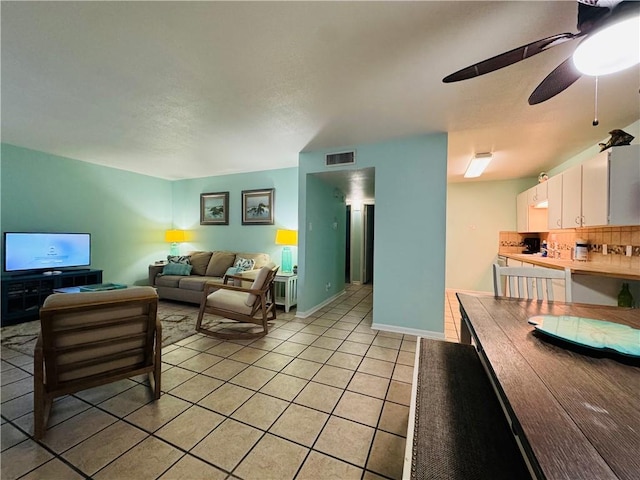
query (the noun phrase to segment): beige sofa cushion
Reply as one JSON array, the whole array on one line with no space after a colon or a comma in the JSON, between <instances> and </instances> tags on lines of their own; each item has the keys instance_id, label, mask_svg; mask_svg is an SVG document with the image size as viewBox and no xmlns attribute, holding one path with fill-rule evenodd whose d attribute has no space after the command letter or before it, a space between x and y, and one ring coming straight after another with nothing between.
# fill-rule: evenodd
<instances>
[{"instance_id":1,"label":"beige sofa cushion","mask_svg":"<svg viewBox=\"0 0 640 480\"><path fill-rule=\"evenodd\" d=\"M192 267L191 275L205 275L213 252L207 251L197 251L191 253L190 258L191 263Z\"/></svg>"},{"instance_id":2,"label":"beige sofa cushion","mask_svg":"<svg viewBox=\"0 0 640 480\"><path fill-rule=\"evenodd\" d=\"M182 277L179 282L179 288L197 291L204 291L204 286L207 282L212 283L223 284L223 279L222 277L192 276L187 277Z\"/></svg>"},{"instance_id":3,"label":"beige sofa cushion","mask_svg":"<svg viewBox=\"0 0 640 480\"><path fill-rule=\"evenodd\" d=\"M236 260L240 258L248 259L252 259L255 261L254 270L261 268L271 261L270 256L264 253L236 253Z\"/></svg>"},{"instance_id":4,"label":"beige sofa cushion","mask_svg":"<svg viewBox=\"0 0 640 480\"><path fill-rule=\"evenodd\" d=\"M206 272L206 276L217 277L223 277L228 268L232 266L234 262L236 257L235 253L231 252L221 251L214 251L211 256Z\"/></svg>"},{"instance_id":5,"label":"beige sofa cushion","mask_svg":"<svg viewBox=\"0 0 640 480\"><path fill-rule=\"evenodd\" d=\"M155 285L164 287L177 288L179 287L179 283L183 276L169 275L158 275L155 280Z\"/></svg>"}]
</instances>

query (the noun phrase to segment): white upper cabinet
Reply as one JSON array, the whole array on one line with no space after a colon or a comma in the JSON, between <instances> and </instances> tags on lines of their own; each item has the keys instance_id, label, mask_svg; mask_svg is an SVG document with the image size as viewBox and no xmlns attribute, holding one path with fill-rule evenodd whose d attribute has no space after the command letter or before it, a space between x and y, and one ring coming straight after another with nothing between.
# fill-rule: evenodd
<instances>
[{"instance_id":1,"label":"white upper cabinet","mask_svg":"<svg viewBox=\"0 0 640 480\"><path fill-rule=\"evenodd\" d=\"M548 194L547 182L542 182L531 188L527 190L528 194L528 202L530 206L536 206L543 202L547 202Z\"/></svg>"},{"instance_id":2,"label":"white upper cabinet","mask_svg":"<svg viewBox=\"0 0 640 480\"><path fill-rule=\"evenodd\" d=\"M581 226L581 203L582 181L582 166L578 165L565 170L562 174L562 228L575 228Z\"/></svg>"},{"instance_id":3,"label":"white upper cabinet","mask_svg":"<svg viewBox=\"0 0 640 480\"><path fill-rule=\"evenodd\" d=\"M609 200L609 225L640 225L640 144L621 147L614 147L610 157L609 186L610 193Z\"/></svg>"},{"instance_id":4,"label":"white upper cabinet","mask_svg":"<svg viewBox=\"0 0 640 480\"><path fill-rule=\"evenodd\" d=\"M517 196L517 231L521 233L534 232L543 232L548 231L547 208L537 208L534 206L546 200L547 192L546 185L538 190L539 184L522 193Z\"/></svg>"},{"instance_id":5,"label":"white upper cabinet","mask_svg":"<svg viewBox=\"0 0 640 480\"><path fill-rule=\"evenodd\" d=\"M640 145L634 145L613 147L578 165L573 166L524 192L517 196L517 220L518 232L537 232L555 229L613 225L628 226L640 225ZM547 209L532 208L545 200L549 201Z\"/></svg>"},{"instance_id":6,"label":"white upper cabinet","mask_svg":"<svg viewBox=\"0 0 640 480\"><path fill-rule=\"evenodd\" d=\"M547 187L548 211L547 209L548 215L547 220L549 229L562 229L562 194L563 176L560 174L549 178L545 183Z\"/></svg>"},{"instance_id":7,"label":"white upper cabinet","mask_svg":"<svg viewBox=\"0 0 640 480\"><path fill-rule=\"evenodd\" d=\"M581 226L585 227L590 226L608 225L609 199L608 170L609 156L609 152L605 151L586 161L582 165L582 178L581 201L582 205Z\"/></svg>"},{"instance_id":8,"label":"white upper cabinet","mask_svg":"<svg viewBox=\"0 0 640 480\"><path fill-rule=\"evenodd\" d=\"M579 165L573 167L562 172L562 228L615 225L640 225L640 145L616 147L601 153Z\"/></svg>"}]
</instances>

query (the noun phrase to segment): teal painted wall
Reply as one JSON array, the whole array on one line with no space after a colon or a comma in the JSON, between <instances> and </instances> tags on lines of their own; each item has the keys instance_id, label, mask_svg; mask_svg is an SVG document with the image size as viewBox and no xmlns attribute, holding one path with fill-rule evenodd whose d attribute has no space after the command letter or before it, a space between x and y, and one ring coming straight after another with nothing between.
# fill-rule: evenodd
<instances>
[{"instance_id":1,"label":"teal painted wall","mask_svg":"<svg viewBox=\"0 0 640 480\"><path fill-rule=\"evenodd\" d=\"M164 242L164 230L173 227L188 230L190 241L179 246L182 252L199 249L213 249L268 253L279 265L282 249L274 243L276 228L297 229L298 215L297 201L298 191L298 168L291 168L177 181L170 181L92 164L2 143L1 171L2 231L79 231L92 233L92 267L104 270L104 281L132 284L146 284L148 264L166 257L170 246ZM245 190L275 188L275 224L271 226L241 226L241 191ZM230 191L230 221L228 226L200 226L200 193ZM294 262L297 262L297 247L292 247Z\"/></svg>"},{"instance_id":2,"label":"teal painted wall","mask_svg":"<svg viewBox=\"0 0 640 480\"><path fill-rule=\"evenodd\" d=\"M335 194L336 189L313 175L309 175L305 178L306 192L306 200L305 223L300 224L306 226L305 232L299 231L299 243L305 247L300 251L300 264L298 290L298 310L305 310L310 306L315 306L343 291L345 286L346 219L345 214L346 206L343 200L344 196ZM307 288L302 286L307 278Z\"/></svg>"},{"instance_id":3,"label":"teal painted wall","mask_svg":"<svg viewBox=\"0 0 640 480\"><path fill-rule=\"evenodd\" d=\"M171 223L171 182L169 181L43 153L6 144L1 145L1 229L5 231L88 232L92 234L92 267L104 270L103 278L105 282L120 282L130 284L146 284L149 263L167 254L168 247L164 240L164 231Z\"/></svg>"},{"instance_id":4,"label":"teal painted wall","mask_svg":"<svg viewBox=\"0 0 640 480\"><path fill-rule=\"evenodd\" d=\"M262 252L270 254L275 263L280 264L282 247L274 244L277 229L298 229L298 168L289 168L175 181L173 183L173 194L174 228L187 230L190 240L180 246L182 254L192 250L226 250L244 252ZM241 225L241 195L243 190L266 189L275 188L274 225ZM229 225L200 225L200 193L229 192ZM297 247L292 247L294 265L297 260Z\"/></svg>"},{"instance_id":5,"label":"teal painted wall","mask_svg":"<svg viewBox=\"0 0 640 480\"><path fill-rule=\"evenodd\" d=\"M374 324L398 328L443 333L445 269L447 135L443 133L417 136L374 144L349 146L344 149L356 148L356 163L355 167L332 167L332 171L339 169L375 168L375 225L374 268L375 272L374 293ZM309 232L309 214L315 214L315 201L327 200L328 192L318 195L311 174L328 171L324 165L324 154L337 149L301 153L299 157L299 224L306 227L300 230L300 243L305 245L305 250L300 252L299 311L309 311L338 292L333 290L326 292L324 286L344 264L344 253L337 242L328 249L319 250L326 232L315 227ZM325 260L319 264L312 263L319 255ZM339 223L344 223L343 216L338 216ZM324 218L325 225L333 219Z\"/></svg>"}]
</instances>

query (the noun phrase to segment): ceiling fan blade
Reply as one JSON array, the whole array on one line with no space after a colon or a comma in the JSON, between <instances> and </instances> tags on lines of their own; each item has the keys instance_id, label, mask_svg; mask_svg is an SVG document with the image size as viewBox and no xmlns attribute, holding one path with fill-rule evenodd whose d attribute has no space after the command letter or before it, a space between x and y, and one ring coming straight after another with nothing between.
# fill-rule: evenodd
<instances>
[{"instance_id":1,"label":"ceiling fan blade","mask_svg":"<svg viewBox=\"0 0 640 480\"><path fill-rule=\"evenodd\" d=\"M443 80L444 83L450 83L472 78L503 68L540 53L552 47L574 39L583 35L582 33L575 34L571 33L563 33L555 35L533 42L511 50L465 68L447 76Z\"/></svg>"},{"instance_id":2,"label":"ceiling fan blade","mask_svg":"<svg viewBox=\"0 0 640 480\"><path fill-rule=\"evenodd\" d=\"M551 98L564 90L570 86L583 75L578 71L574 65L572 57L569 57L557 67L541 82L528 99L528 104L533 105L538 104Z\"/></svg>"}]
</instances>

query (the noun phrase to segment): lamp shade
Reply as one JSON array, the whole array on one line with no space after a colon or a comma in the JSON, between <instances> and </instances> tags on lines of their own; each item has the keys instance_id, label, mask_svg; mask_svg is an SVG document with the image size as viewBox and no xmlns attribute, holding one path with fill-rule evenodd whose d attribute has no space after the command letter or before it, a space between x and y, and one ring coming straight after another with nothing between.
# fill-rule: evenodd
<instances>
[{"instance_id":1,"label":"lamp shade","mask_svg":"<svg viewBox=\"0 0 640 480\"><path fill-rule=\"evenodd\" d=\"M297 230L285 230L277 229L276 235L275 244L280 245L297 245L298 241L298 234Z\"/></svg>"},{"instance_id":2,"label":"lamp shade","mask_svg":"<svg viewBox=\"0 0 640 480\"><path fill-rule=\"evenodd\" d=\"M176 243L180 243L185 241L185 232L182 230L167 230L165 233L165 241L168 242Z\"/></svg>"}]
</instances>

